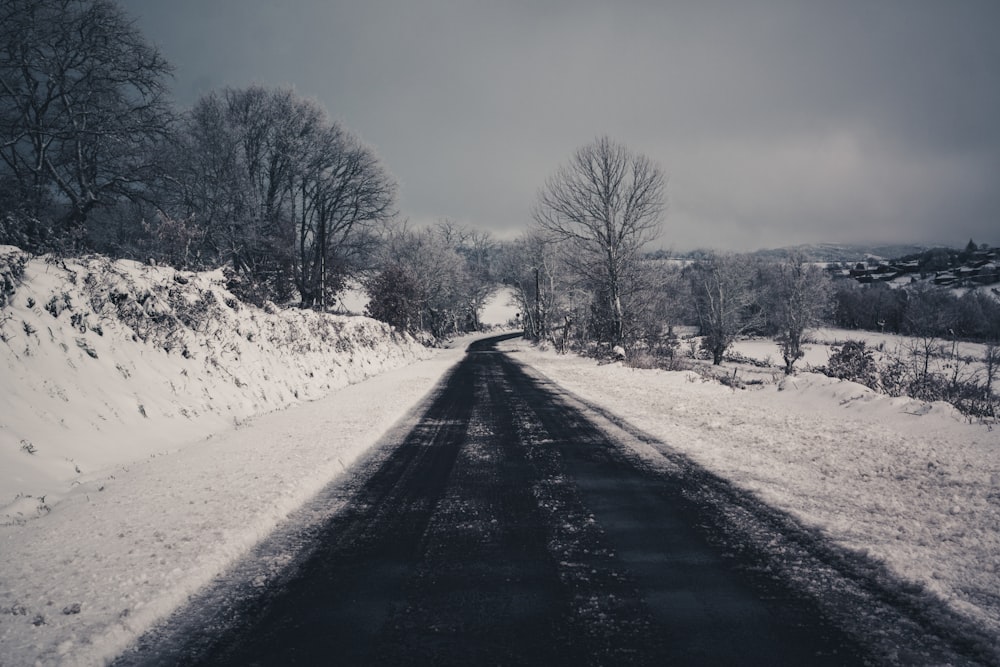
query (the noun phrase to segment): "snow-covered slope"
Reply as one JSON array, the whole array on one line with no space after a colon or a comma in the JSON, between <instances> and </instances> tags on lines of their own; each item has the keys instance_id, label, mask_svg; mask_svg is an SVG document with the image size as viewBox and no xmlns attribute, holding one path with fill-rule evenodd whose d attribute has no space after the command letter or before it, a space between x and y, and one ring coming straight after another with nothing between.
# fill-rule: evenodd
<instances>
[{"instance_id":1,"label":"snow-covered slope","mask_svg":"<svg viewBox=\"0 0 1000 667\"><path fill-rule=\"evenodd\" d=\"M75 486L106 477L114 466L188 443L236 425L246 418L324 396L334 389L430 355L430 350L383 324L367 318L330 316L297 309L257 308L242 303L226 290L221 272L193 273L98 257L80 259L28 258L13 247L0 247L0 277L6 302L0 315L0 523L24 522L47 512Z\"/></svg>"}]
</instances>

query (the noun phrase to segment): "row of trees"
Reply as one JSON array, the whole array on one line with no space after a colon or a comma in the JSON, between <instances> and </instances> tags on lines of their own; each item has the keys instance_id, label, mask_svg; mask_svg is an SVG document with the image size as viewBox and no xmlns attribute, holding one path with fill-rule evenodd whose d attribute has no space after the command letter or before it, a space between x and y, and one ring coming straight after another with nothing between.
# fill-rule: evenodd
<instances>
[{"instance_id":1,"label":"row of trees","mask_svg":"<svg viewBox=\"0 0 1000 667\"><path fill-rule=\"evenodd\" d=\"M894 289L880 282L862 286L850 280L839 285L835 293L835 306L831 321L838 326L850 329L861 329L919 336L928 335L948 339L958 338L981 341L1000 341L1000 301L979 290L971 290L960 296L951 290L931 285L925 282L917 282L902 289Z\"/></svg>"},{"instance_id":2,"label":"row of trees","mask_svg":"<svg viewBox=\"0 0 1000 667\"><path fill-rule=\"evenodd\" d=\"M801 356L807 330L823 323L911 334L926 338L1000 340L1000 302L976 290L959 297L945 289L919 282L904 289L890 289L880 282L866 287L846 281L835 288L826 270L795 252L774 260L752 255L707 253L684 265L642 253L643 246L658 235L665 206L665 180L659 168L647 158L603 137L577 151L545 184L534 207L535 229L517 241L503 269L504 279L515 288L527 334L536 340L549 339L560 349L573 345L590 349L625 352L630 349L672 357L678 345L670 324L698 325L702 349L716 365L722 363L732 343L743 334L767 335L777 339L787 374Z\"/></svg>"},{"instance_id":3,"label":"row of trees","mask_svg":"<svg viewBox=\"0 0 1000 667\"><path fill-rule=\"evenodd\" d=\"M320 106L285 89L273 90L255 87L238 90L229 89L203 97L181 121L166 158L168 178L163 180L156 247L174 251L174 261L229 265L244 294L256 300L288 301L297 292L302 306L324 308L341 287L352 263L367 256L373 241L374 226L395 216L396 185L372 150L338 124L329 120ZM172 234L171 242L165 243L164 233Z\"/></svg>"},{"instance_id":4,"label":"row of trees","mask_svg":"<svg viewBox=\"0 0 1000 667\"><path fill-rule=\"evenodd\" d=\"M288 90L253 87L212 92L183 113L170 104L166 83L172 69L159 52L147 43L122 10L112 0L0 0L0 241L36 251L95 249L116 254L133 254L190 267L228 266L236 289L252 300L286 301L297 294L303 307L324 307L342 285L349 267L370 251L377 226L395 217L396 185L371 148L329 117L319 105Z\"/></svg>"}]
</instances>

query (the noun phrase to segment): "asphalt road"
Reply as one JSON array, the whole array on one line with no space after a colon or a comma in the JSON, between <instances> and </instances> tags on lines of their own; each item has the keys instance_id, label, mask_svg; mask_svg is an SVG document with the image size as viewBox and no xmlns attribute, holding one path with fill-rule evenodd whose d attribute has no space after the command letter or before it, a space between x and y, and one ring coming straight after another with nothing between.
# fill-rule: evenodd
<instances>
[{"instance_id":1,"label":"asphalt road","mask_svg":"<svg viewBox=\"0 0 1000 667\"><path fill-rule=\"evenodd\" d=\"M221 583L121 657L120 664L284 665L289 664L372 665L842 665L949 661L975 663L976 643L958 646L939 613L926 613L920 593L895 590L877 566L846 557L821 539L679 458L673 467L652 469L597 425L606 418L574 405L559 390L496 350L491 340L476 343L441 385L414 427L361 465L349 487L332 494L344 504L295 545L296 557L264 587ZM257 560L291 547L280 535L258 549Z\"/></svg>"}]
</instances>

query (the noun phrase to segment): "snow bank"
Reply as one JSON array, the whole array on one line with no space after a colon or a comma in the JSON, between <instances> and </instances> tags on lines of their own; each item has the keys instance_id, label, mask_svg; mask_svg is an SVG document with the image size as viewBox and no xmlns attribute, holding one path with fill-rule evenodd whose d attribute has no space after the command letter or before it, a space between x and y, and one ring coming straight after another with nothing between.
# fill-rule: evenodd
<instances>
[{"instance_id":1,"label":"snow bank","mask_svg":"<svg viewBox=\"0 0 1000 667\"><path fill-rule=\"evenodd\" d=\"M436 356L335 391L321 399L258 417L217 436L107 469L101 479L79 485L45 516L19 525L0 526L0 664L91 665L107 663L135 639L240 558L290 514L339 477L393 425L405 417L463 354L462 350L444 350ZM292 556L278 553L266 567L279 568Z\"/></svg>"},{"instance_id":2,"label":"snow bank","mask_svg":"<svg viewBox=\"0 0 1000 667\"><path fill-rule=\"evenodd\" d=\"M28 261L16 248L0 247L0 276L8 302L0 312L0 365L4 378L0 398L0 523L24 522L48 511L75 486L106 477L106 469L234 426L246 418L324 396L332 390L430 355L419 343L368 318L330 316L297 309L257 308L243 304L225 289L221 273L194 273L96 257L76 260L47 257Z\"/></svg>"},{"instance_id":3,"label":"snow bank","mask_svg":"<svg viewBox=\"0 0 1000 667\"><path fill-rule=\"evenodd\" d=\"M0 664L99 664L109 661L133 639L234 562L289 514L334 480L392 426L410 412L463 353L460 349L431 351L374 320L246 306L225 289L220 273L197 274L97 258L77 260L29 259L13 247L0 248L0 468Z\"/></svg>"},{"instance_id":4,"label":"snow bank","mask_svg":"<svg viewBox=\"0 0 1000 667\"><path fill-rule=\"evenodd\" d=\"M519 340L502 344L518 359L533 366L576 395L619 416L775 506L820 529L838 543L885 562L898 576L926 587L1000 640L1000 430L969 424L950 405L884 397L856 384L807 373L753 390L734 390L702 379L697 373L639 370L536 350Z\"/></svg>"}]
</instances>

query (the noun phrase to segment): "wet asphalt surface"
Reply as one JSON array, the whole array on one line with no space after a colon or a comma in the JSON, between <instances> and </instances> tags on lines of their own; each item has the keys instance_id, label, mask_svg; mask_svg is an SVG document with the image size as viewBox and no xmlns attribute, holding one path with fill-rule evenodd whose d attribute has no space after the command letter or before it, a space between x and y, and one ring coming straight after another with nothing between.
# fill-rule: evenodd
<instances>
[{"instance_id":1,"label":"wet asphalt surface","mask_svg":"<svg viewBox=\"0 0 1000 667\"><path fill-rule=\"evenodd\" d=\"M959 639L946 613L928 612L924 594L893 585L878 566L840 552L787 518L763 506L680 457L666 469L647 466L555 388L498 351L490 340L475 343L430 399L415 426L360 464L350 484L317 501L312 513L323 514L324 502L335 508L303 534L273 536L249 560L292 550L297 554L263 585L243 583L253 566L238 568L123 655L117 664L288 665L809 665L990 663L976 639Z\"/></svg>"}]
</instances>

